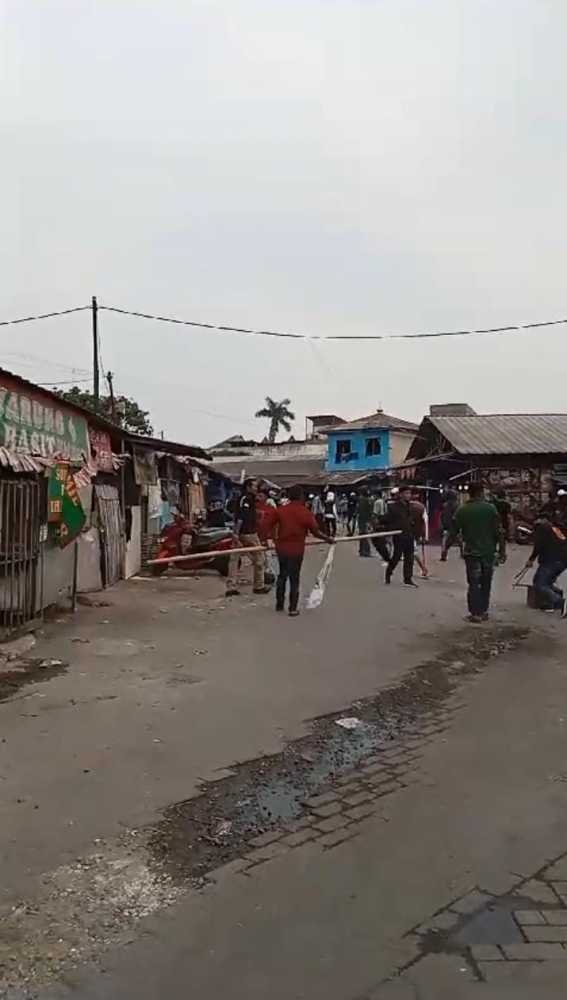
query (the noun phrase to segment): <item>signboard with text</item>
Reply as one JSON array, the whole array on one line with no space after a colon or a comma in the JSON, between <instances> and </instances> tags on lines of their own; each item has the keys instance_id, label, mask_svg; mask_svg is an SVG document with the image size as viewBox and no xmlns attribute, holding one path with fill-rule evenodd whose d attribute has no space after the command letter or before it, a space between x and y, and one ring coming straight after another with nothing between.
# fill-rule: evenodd
<instances>
[{"instance_id":1,"label":"signboard with text","mask_svg":"<svg viewBox=\"0 0 567 1000\"><path fill-rule=\"evenodd\" d=\"M58 407L54 401L34 397L0 386L0 445L11 451L24 454L39 455L46 458L56 457L68 460L75 464L82 464L90 455L87 423L85 419L64 406Z\"/></svg>"},{"instance_id":2,"label":"signboard with text","mask_svg":"<svg viewBox=\"0 0 567 1000\"><path fill-rule=\"evenodd\" d=\"M111 441L109 434L105 431L99 430L89 426L89 434L91 450L91 454L99 470L107 472L114 472Z\"/></svg>"}]
</instances>

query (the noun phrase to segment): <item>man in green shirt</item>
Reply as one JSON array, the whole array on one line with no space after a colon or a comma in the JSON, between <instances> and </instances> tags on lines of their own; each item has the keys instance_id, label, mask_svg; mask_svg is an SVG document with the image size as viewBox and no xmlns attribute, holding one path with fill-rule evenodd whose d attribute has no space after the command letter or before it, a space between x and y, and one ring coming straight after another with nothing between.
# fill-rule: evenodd
<instances>
[{"instance_id":1,"label":"man in green shirt","mask_svg":"<svg viewBox=\"0 0 567 1000\"><path fill-rule=\"evenodd\" d=\"M463 550L467 573L469 621L476 623L487 621L493 572L497 559L498 549L498 561L504 562L506 557L505 540L499 515L495 506L484 499L484 489L481 483L472 483L469 489L469 501L458 509L443 548L441 559L446 561L448 550L460 534L463 542Z\"/></svg>"}]
</instances>

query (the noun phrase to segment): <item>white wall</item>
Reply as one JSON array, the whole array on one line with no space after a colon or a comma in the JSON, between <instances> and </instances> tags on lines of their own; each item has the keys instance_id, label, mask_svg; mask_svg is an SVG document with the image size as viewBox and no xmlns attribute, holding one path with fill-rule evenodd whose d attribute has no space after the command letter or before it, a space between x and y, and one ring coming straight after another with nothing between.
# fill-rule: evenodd
<instances>
[{"instance_id":1,"label":"white wall","mask_svg":"<svg viewBox=\"0 0 567 1000\"><path fill-rule=\"evenodd\" d=\"M126 544L125 567L125 578L127 579L139 572L141 568L141 507L131 507L132 518L131 533L130 539Z\"/></svg>"},{"instance_id":2,"label":"white wall","mask_svg":"<svg viewBox=\"0 0 567 1000\"><path fill-rule=\"evenodd\" d=\"M390 431L390 465L397 465L403 462L407 456L410 447L414 439L414 434L402 433L398 431Z\"/></svg>"},{"instance_id":3,"label":"white wall","mask_svg":"<svg viewBox=\"0 0 567 1000\"><path fill-rule=\"evenodd\" d=\"M248 464L245 458L250 458L256 461L268 460L273 461L304 458L319 459L327 459L327 440L321 441L286 442L279 445L260 445L253 447L237 449L241 453L232 455L228 454L217 455L215 460L222 464L233 463L242 466Z\"/></svg>"},{"instance_id":4,"label":"white wall","mask_svg":"<svg viewBox=\"0 0 567 1000\"><path fill-rule=\"evenodd\" d=\"M77 585L78 591L83 593L97 591L102 589L100 554L100 541L98 529L90 528L89 530L81 534L79 538L78 572Z\"/></svg>"}]
</instances>

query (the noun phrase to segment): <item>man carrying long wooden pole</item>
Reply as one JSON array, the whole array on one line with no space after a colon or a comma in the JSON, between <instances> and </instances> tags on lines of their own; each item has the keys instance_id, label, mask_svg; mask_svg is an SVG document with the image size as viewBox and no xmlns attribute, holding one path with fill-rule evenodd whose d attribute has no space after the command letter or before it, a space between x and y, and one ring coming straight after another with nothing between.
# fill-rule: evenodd
<instances>
[{"instance_id":1,"label":"man carrying long wooden pole","mask_svg":"<svg viewBox=\"0 0 567 1000\"><path fill-rule=\"evenodd\" d=\"M327 534L321 531L313 514L305 507L303 491L300 486L294 486L289 491L290 502L273 510L268 516L268 528L274 539L279 562L279 573L276 586L276 611L283 613L287 586L289 580L289 615L295 618L299 613L298 607L301 569L305 551L306 539L308 533L329 544L334 544L334 539Z\"/></svg>"}]
</instances>

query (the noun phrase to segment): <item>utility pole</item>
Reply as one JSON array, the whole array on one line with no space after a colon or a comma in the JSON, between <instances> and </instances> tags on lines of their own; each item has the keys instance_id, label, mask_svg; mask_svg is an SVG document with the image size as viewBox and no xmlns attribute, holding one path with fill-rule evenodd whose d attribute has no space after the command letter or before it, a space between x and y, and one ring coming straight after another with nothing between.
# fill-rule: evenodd
<instances>
[{"instance_id":1,"label":"utility pole","mask_svg":"<svg viewBox=\"0 0 567 1000\"><path fill-rule=\"evenodd\" d=\"M97 300L94 295L92 298L92 324L93 346L93 393L96 412L99 408L100 390L99 356L98 345L98 314Z\"/></svg>"},{"instance_id":2,"label":"utility pole","mask_svg":"<svg viewBox=\"0 0 567 1000\"><path fill-rule=\"evenodd\" d=\"M109 371L106 375L107 380L109 388L111 411L111 418L113 423L117 422L116 416L117 417L113 384L113 373Z\"/></svg>"}]
</instances>

